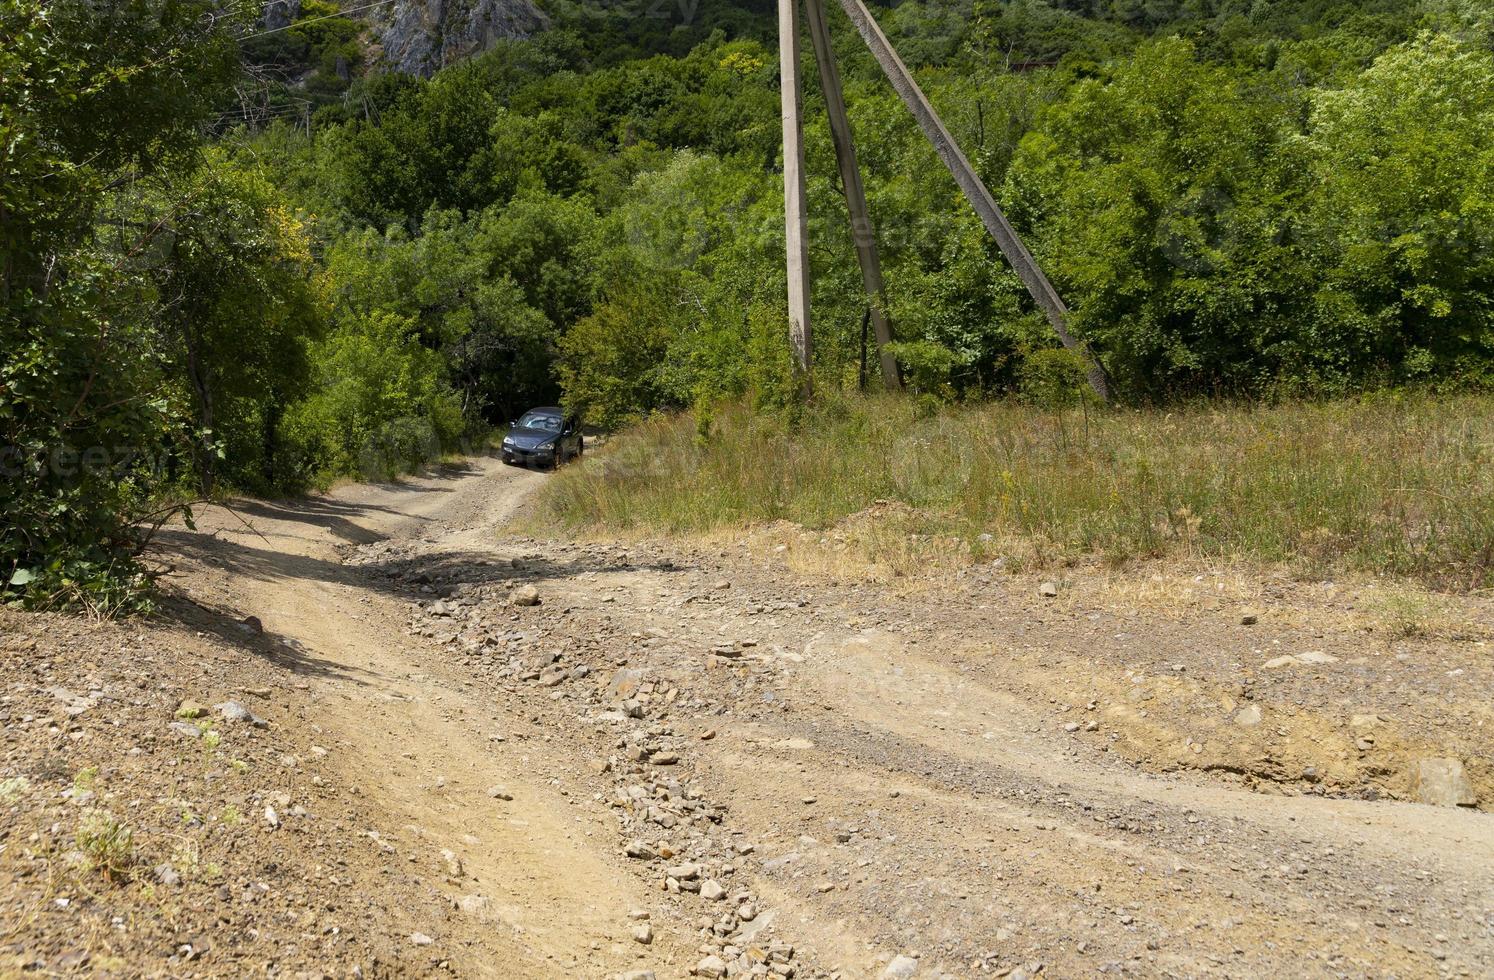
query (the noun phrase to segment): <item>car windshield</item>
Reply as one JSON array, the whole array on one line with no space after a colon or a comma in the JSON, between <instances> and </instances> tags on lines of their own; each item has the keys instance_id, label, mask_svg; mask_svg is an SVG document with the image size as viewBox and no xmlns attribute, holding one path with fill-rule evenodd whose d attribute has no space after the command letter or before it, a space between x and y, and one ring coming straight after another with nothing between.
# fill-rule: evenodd
<instances>
[{"instance_id":1,"label":"car windshield","mask_svg":"<svg viewBox=\"0 0 1494 980\"><path fill-rule=\"evenodd\" d=\"M538 429L549 431L559 431L561 427L561 417L552 414L536 412L528 412L518 421L518 427Z\"/></svg>"}]
</instances>

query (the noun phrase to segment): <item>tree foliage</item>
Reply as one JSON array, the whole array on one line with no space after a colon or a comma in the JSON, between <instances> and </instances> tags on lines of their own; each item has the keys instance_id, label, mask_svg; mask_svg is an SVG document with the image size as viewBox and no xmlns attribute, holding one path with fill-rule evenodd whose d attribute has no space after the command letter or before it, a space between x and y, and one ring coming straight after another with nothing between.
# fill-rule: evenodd
<instances>
[{"instance_id":1,"label":"tree foliage","mask_svg":"<svg viewBox=\"0 0 1494 980\"><path fill-rule=\"evenodd\" d=\"M561 400L609 427L656 412L752 392L759 405L792 408L799 386L786 353L779 109L772 5L704 0L645 12L551 3L552 27L527 41L502 41L428 79L379 73L364 22L309 0L286 31L261 31L210 0L128 0L101 18L82 0L0 0L0 240L3 250L0 585L12 595L120 594L150 514L174 498L220 491L293 492L347 475L390 476L469 443L535 403ZM1383 385L1487 386L1494 372L1494 18L1475 0L981 0L952 4L909 0L877 16L1070 305L1073 323L1130 401L1336 393ZM924 400L1018 396L1058 406L1075 402L1079 375L848 24L831 17L886 278L896 357ZM857 387L878 360L809 46L805 45L809 225L817 387Z\"/></svg>"}]
</instances>

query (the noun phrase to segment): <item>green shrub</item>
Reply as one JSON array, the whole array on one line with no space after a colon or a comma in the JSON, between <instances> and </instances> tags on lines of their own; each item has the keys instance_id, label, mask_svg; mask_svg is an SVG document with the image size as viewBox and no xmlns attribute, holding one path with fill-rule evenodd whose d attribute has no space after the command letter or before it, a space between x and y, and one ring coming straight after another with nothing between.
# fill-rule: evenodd
<instances>
[{"instance_id":1,"label":"green shrub","mask_svg":"<svg viewBox=\"0 0 1494 980\"><path fill-rule=\"evenodd\" d=\"M350 319L312 353L318 370L312 394L289 409L283 425L284 468L308 485L323 485L340 476L355 475L380 479L407 472L457 446L465 429L460 403L446 383L439 355L419 345L410 320L389 314Z\"/></svg>"}]
</instances>

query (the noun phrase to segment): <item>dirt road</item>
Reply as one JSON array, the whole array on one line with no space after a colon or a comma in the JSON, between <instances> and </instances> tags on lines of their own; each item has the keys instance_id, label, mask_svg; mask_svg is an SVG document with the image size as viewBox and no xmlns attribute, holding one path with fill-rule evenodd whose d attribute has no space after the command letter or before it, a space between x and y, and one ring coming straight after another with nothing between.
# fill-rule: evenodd
<instances>
[{"instance_id":1,"label":"dirt road","mask_svg":"<svg viewBox=\"0 0 1494 980\"><path fill-rule=\"evenodd\" d=\"M1333 618L1331 598L1278 603L1247 627L1232 602L1182 611L1113 603L1115 591L1064 582L1057 598L1012 575L974 575L932 588L894 590L800 575L792 558L807 538L784 530L718 546L530 540L510 519L548 477L483 461L398 485L349 487L316 501L244 504L240 519L219 511L161 541L179 565L171 581L198 608L258 618L265 632L250 645L298 681L270 724L315 724L335 773L393 849L412 853L406 889L358 896L391 905L422 942L412 963L465 976L572 977L773 974L788 976L1494 976L1494 816L1475 807L1416 804L1421 758L1463 760L1462 788L1488 806L1490 655L1484 639L1390 640Z\"/></svg>"}]
</instances>

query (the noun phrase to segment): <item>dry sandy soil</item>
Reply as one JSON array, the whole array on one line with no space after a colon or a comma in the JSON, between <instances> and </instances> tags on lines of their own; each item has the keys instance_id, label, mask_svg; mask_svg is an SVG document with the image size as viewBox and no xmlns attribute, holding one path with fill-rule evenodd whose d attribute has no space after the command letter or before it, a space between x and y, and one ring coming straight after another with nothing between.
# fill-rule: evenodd
<instances>
[{"instance_id":1,"label":"dry sandy soil","mask_svg":"<svg viewBox=\"0 0 1494 980\"><path fill-rule=\"evenodd\" d=\"M836 561L835 537L773 527L719 543L566 541L526 538L523 511L547 476L479 460L402 484L347 487L324 498L217 509L160 537L166 599L156 620L111 624L0 611L4 757L0 764L0 974L591 977L766 975L809 977L1148 976L1494 976L1494 673L1487 599L1405 609L1371 585L1303 584L1230 572L1182 577L1075 572L1051 584L986 568L890 586L869 583Z\"/></svg>"}]
</instances>

